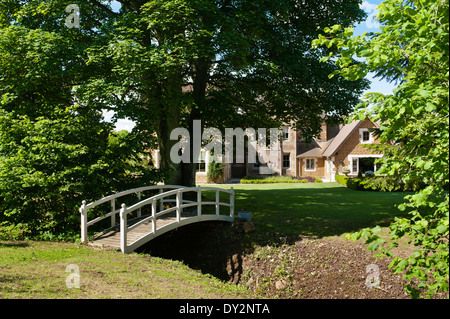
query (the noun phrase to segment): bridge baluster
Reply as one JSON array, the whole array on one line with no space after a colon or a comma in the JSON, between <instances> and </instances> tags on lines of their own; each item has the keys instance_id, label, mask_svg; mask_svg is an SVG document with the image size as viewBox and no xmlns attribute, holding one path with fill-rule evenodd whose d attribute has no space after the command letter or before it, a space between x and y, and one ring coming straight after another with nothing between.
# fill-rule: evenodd
<instances>
[{"instance_id":1,"label":"bridge baluster","mask_svg":"<svg viewBox=\"0 0 450 319\"><path fill-rule=\"evenodd\" d=\"M137 217L141 217L141 208L138 208L137 213ZM141 200L141 194L140 190L137 194L137 196L140 203Z\"/></svg>"},{"instance_id":2,"label":"bridge baluster","mask_svg":"<svg viewBox=\"0 0 450 319\"><path fill-rule=\"evenodd\" d=\"M152 231L155 235L156 233L156 201L154 198L152 201Z\"/></svg>"},{"instance_id":3,"label":"bridge baluster","mask_svg":"<svg viewBox=\"0 0 450 319\"><path fill-rule=\"evenodd\" d=\"M120 211L120 246L121 250L123 253L127 253L127 211L126 204L123 203L121 206L122 207Z\"/></svg>"},{"instance_id":4,"label":"bridge baluster","mask_svg":"<svg viewBox=\"0 0 450 319\"><path fill-rule=\"evenodd\" d=\"M177 223L180 223L181 215L181 211L182 195L181 191L178 191L176 195L176 213Z\"/></svg>"},{"instance_id":5,"label":"bridge baluster","mask_svg":"<svg viewBox=\"0 0 450 319\"><path fill-rule=\"evenodd\" d=\"M218 217L220 213L220 204L219 206L220 200L220 195L219 190L216 190L216 216Z\"/></svg>"},{"instance_id":6,"label":"bridge baluster","mask_svg":"<svg viewBox=\"0 0 450 319\"><path fill-rule=\"evenodd\" d=\"M163 209L164 201L162 197L160 200L160 211L163 211L164 207ZM165 191L164 190L162 187L159 192L159 194L161 194Z\"/></svg>"},{"instance_id":7,"label":"bridge baluster","mask_svg":"<svg viewBox=\"0 0 450 319\"><path fill-rule=\"evenodd\" d=\"M115 225L115 219L116 221L115 216L116 218L115 209L116 211L115 204L115 199L112 199L111 202L111 213L112 211L111 218L111 227L114 227Z\"/></svg>"},{"instance_id":8,"label":"bridge baluster","mask_svg":"<svg viewBox=\"0 0 450 319\"><path fill-rule=\"evenodd\" d=\"M202 201L201 188L202 187L198 186L197 191L197 200L198 204L197 209L197 213L198 217L200 217L202 213Z\"/></svg>"},{"instance_id":9,"label":"bridge baluster","mask_svg":"<svg viewBox=\"0 0 450 319\"><path fill-rule=\"evenodd\" d=\"M87 215L86 202L84 199L80 208L79 211L81 214L81 242L87 242Z\"/></svg>"}]
</instances>

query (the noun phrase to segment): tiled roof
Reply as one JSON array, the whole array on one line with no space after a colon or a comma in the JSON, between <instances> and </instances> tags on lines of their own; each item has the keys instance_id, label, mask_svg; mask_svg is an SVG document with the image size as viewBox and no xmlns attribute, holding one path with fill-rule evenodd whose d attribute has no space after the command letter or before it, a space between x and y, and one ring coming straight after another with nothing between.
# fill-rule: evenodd
<instances>
[{"instance_id":1,"label":"tiled roof","mask_svg":"<svg viewBox=\"0 0 450 319\"><path fill-rule=\"evenodd\" d=\"M297 149L298 151L297 156L300 157L323 157L322 153L327 149L334 139L330 139L329 141L325 142L317 142L315 141L310 143L300 142L299 141Z\"/></svg>"},{"instance_id":2,"label":"tiled roof","mask_svg":"<svg viewBox=\"0 0 450 319\"><path fill-rule=\"evenodd\" d=\"M298 150L297 157L333 157L340 147L354 131L363 121L359 120L345 125L341 127L337 135L326 142L313 142L308 144L304 142L299 142L297 148Z\"/></svg>"},{"instance_id":3,"label":"tiled roof","mask_svg":"<svg viewBox=\"0 0 450 319\"><path fill-rule=\"evenodd\" d=\"M323 152L322 156L325 157L330 157L334 155L336 155L335 154L339 148L347 139L353 132L363 121L359 120L353 122L349 124L344 125L340 131L330 144L327 149Z\"/></svg>"}]
</instances>

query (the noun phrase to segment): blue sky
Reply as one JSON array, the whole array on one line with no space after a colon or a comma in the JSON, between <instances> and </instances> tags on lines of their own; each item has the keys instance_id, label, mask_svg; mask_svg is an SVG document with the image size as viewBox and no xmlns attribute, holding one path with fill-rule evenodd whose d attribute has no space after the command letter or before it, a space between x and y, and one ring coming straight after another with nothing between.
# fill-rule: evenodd
<instances>
[{"instance_id":1,"label":"blue sky","mask_svg":"<svg viewBox=\"0 0 450 319\"><path fill-rule=\"evenodd\" d=\"M360 35L366 32L375 32L379 31L379 25L374 19L377 12L376 7L383 2L381 0L364 0L361 5L361 8L369 15L366 21L357 25L355 29L355 35ZM367 77L372 83L370 88L362 94L365 94L371 92L377 92L385 94L392 94L392 90L396 87L394 85L389 83L385 81L374 78L373 74L369 74ZM132 121L125 119L119 119L116 125L116 129L119 130L125 129L126 130L130 130L134 127L134 123ZM112 6L114 10L118 10L120 8L120 4L113 0ZM110 120L113 114L110 112L104 114L106 120Z\"/></svg>"},{"instance_id":2,"label":"blue sky","mask_svg":"<svg viewBox=\"0 0 450 319\"><path fill-rule=\"evenodd\" d=\"M369 15L366 21L356 26L354 36L361 35L366 32L376 32L380 31L378 23L374 19L377 13L376 7L384 1L381 0L364 0L361 6L364 11ZM372 83L370 88L362 94L370 92L377 92L385 94L392 94L392 92L395 87L394 85L385 81L374 78L372 73L367 76L367 77Z\"/></svg>"}]
</instances>

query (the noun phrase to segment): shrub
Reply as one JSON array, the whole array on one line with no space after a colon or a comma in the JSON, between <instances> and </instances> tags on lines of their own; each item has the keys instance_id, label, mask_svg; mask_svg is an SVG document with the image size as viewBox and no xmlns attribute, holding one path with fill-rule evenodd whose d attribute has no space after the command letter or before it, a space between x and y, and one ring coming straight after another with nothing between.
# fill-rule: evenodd
<instances>
[{"instance_id":1,"label":"shrub","mask_svg":"<svg viewBox=\"0 0 450 319\"><path fill-rule=\"evenodd\" d=\"M49 234L56 236L64 235L70 240L79 230L79 214L77 209L83 200L91 201L115 191L141 186L155 180L152 170L140 156L144 147L139 138L132 134L108 131L110 125L101 122L100 114L83 114L79 109L76 117L68 110L60 110L61 119L32 119L26 116L15 116L13 112L6 112L0 108L0 221L14 225L23 224L30 232L30 238L39 239L50 238Z\"/></svg>"},{"instance_id":2,"label":"shrub","mask_svg":"<svg viewBox=\"0 0 450 319\"><path fill-rule=\"evenodd\" d=\"M369 170L370 171L367 171L363 174L367 177L374 177L375 175L375 173L374 172Z\"/></svg>"},{"instance_id":3,"label":"shrub","mask_svg":"<svg viewBox=\"0 0 450 319\"><path fill-rule=\"evenodd\" d=\"M311 176L307 176L303 177L298 177L297 179L301 180L305 180L310 183L311 183L315 182L316 178Z\"/></svg>"},{"instance_id":4,"label":"shrub","mask_svg":"<svg viewBox=\"0 0 450 319\"><path fill-rule=\"evenodd\" d=\"M347 186L347 180L350 179L346 176L342 175L336 175L335 179L336 181L337 182L342 185Z\"/></svg>"},{"instance_id":5,"label":"shrub","mask_svg":"<svg viewBox=\"0 0 450 319\"><path fill-rule=\"evenodd\" d=\"M25 240L27 237L30 233L30 231L26 225L22 224L11 224L7 222L4 222L0 223L0 240L9 241Z\"/></svg>"},{"instance_id":6,"label":"shrub","mask_svg":"<svg viewBox=\"0 0 450 319\"><path fill-rule=\"evenodd\" d=\"M213 161L209 164L208 169L207 178L208 182L221 183L223 182L224 174L223 170L225 166L221 163L217 163Z\"/></svg>"},{"instance_id":7,"label":"shrub","mask_svg":"<svg viewBox=\"0 0 450 319\"><path fill-rule=\"evenodd\" d=\"M318 178L315 180L315 183L321 183L324 181L322 179Z\"/></svg>"},{"instance_id":8,"label":"shrub","mask_svg":"<svg viewBox=\"0 0 450 319\"><path fill-rule=\"evenodd\" d=\"M362 184L362 178L349 178L347 181L347 182L346 186L351 189L355 190L364 191L362 190L367 190Z\"/></svg>"},{"instance_id":9,"label":"shrub","mask_svg":"<svg viewBox=\"0 0 450 319\"><path fill-rule=\"evenodd\" d=\"M289 176L272 176L268 177L262 176L247 176L243 178L240 180L241 184L260 184L281 183L306 183L309 181L305 179L296 179Z\"/></svg>"},{"instance_id":10,"label":"shrub","mask_svg":"<svg viewBox=\"0 0 450 319\"><path fill-rule=\"evenodd\" d=\"M365 191L397 192L413 192L417 191L426 187L425 183L421 181L409 181L406 183L398 178L390 177L386 177L382 177L368 178L351 178L347 180L347 187L354 190Z\"/></svg>"}]
</instances>

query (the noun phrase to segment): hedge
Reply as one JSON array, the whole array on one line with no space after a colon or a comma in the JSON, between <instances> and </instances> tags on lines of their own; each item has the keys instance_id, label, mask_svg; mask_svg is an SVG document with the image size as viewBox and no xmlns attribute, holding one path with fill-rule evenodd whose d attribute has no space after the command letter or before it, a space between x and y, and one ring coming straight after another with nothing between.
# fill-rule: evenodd
<instances>
[{"instance_id":1,"label":"hedge","mask_svg":"<svg viewBox=\"0 0 450 319\"><path fill-rule=\"evenodd\" d=\"M308 181L306 180L293 180L295 179L290 180L286 180L268 179L241 179L241 184L261 184L280 183L308 183Z\"/></svg>"},{"instance_id":2,"label":"hedge","mask_svg":"<svg viewBox=\"0 0 450 319\"><path fill-rule=\"evenodd\" d=\"M242 184L259 184L282 183L306 183L310 182L319 183L323 182L320 178L302 177L297 178L293 178L288 176L271 176L267 177L261 176L247 176L243 178L242 178L240 182Z\"/></svg>"},{"instance_id":3,"label":"hedge","mask_svg":"<svg viewBox=\"0 0 450 319\"><path fill-rule=\"evenodd\" d=\"M367 178L349 178L347 181L347 187L354 190L365 191L397 192L415 192L422 189L427 185L421 181L411 181L406 183L401 180L397 178L391 177L371 177Z\"/></svg>"}]
</instances>

